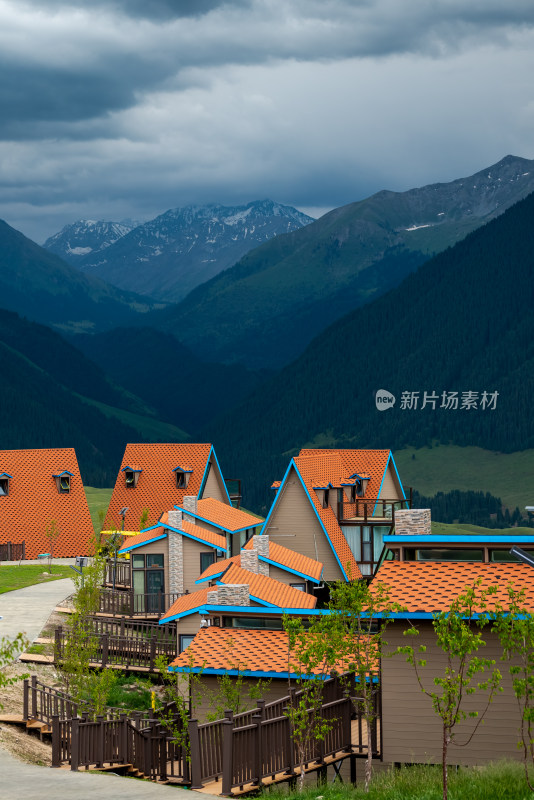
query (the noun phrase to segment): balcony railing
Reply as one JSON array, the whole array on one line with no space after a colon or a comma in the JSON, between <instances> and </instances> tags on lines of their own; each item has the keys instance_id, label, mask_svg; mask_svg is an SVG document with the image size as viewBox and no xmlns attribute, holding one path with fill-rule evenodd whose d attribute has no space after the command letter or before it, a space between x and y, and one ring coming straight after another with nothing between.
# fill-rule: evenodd
<instances>
[{"instance_id":1,"label":"balcony railing","mask_svg":"<svg viewBox=\"0 0 534 800\"><path fill-rule=\"evenodd\" d=\"M123 558L117 559L109 558L106 562L104 580L104 585L123 589L131 587L131 561Z\"/></svg>"},{"instance_id":2,"label":"balcony railing","mask_svg":"<svg viewBox=\"0 0 534 800\"><path fill-rule=\"evenodd\" d=\"M395 520L395 511L410 508L411 504L409 499L404 500L394 499L358 498L353 501L343 501L338 503L338 521L345 523L358 523L366 524L370 522L378 522L384 520L385 524L389 524L393 525Z\"/></svg>"},{"instance_id":3,"label":"balcony railing","mask_svg":"<svg viewBox=\"0 0 534 800\"><path fill-rule=\"evenodd\" d=\"M131 590L127 591L122 590L101 589L99 600L99 613L111 616L140 617L153 617L160 618L182 594L178 593L136 593Z\"/></svg>"}]
</instances>

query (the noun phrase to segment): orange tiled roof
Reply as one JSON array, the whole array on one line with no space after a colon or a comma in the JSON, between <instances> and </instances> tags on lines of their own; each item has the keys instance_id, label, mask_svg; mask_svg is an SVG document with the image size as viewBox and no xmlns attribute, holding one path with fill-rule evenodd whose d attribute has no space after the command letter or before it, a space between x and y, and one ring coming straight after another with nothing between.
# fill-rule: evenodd
<instances>
[{"instance_id":1,"label":"orange tiled roof","mask_svg":"<svg viewBox=\"0 0 534 800\"><path fill-rule=\"evenodd\" d=\"M320 580L324 565L320 562L316 560L289 549L273 541L269 541L269 559L282 567L286 567L289 569L316 580ZM248 550L253 549L253 542L251 538L243 547Z\"/></svg>"},{"instance_id":2,"label":"orange tiled roof","mask_svg":"<svg viewBox=\"0 0 534 800\"><path fill-rule=\"evenodd\" d=\"M391 600L400 603L409 612L438 612L448 610L453 600L468 586L472 586L477 579L481 578L481 588L492 586L499 586L497 594L488 596L488 609L493 609L497 601L506 606L507 598L506 588L510 582L518 589L525 588L525 606L534 609L534 569L526 564L518 563L462 563L456 562L384 561L371 584L371 591L379 582L388 587Z\"/></svg>"},{"instance_id":3,"label":"orange tiled roof","mask_svg":"<svg viewBox=\"0 0 534 800\"><path fill-rule=\"evenodd\" d=\"M50 553L51 545L46 536L46 528L54 519L61 533L54 545L54 555L58 557L72 557L92 552L91 540L94 532L74 448L57 448L59 449L13 450L0 451L0 474L5 473L12 476L9 482L9 494L0 498L0 543L26 541L26 558L33 559L41 553ZM54 476L64 471L72 473L69 493L59 493Z\"/></svg>"},{"instance_id":4,"label":"orange tiled roof","mask_svg":"<svg viewBox=\"0 0 534 800\"><path fill-rule=\"evenodd\" d=\"M299 590L266 576L253 573L234 564L233 563L220 579L222 584L247 584L251 596L277 607L284 608L315 608L317 598Z\"/></svg>"},{"instance_id":5,"label":"orange tiled roof","mask_svg":"<svg viewBox=\"0 0 534 800\"><path fill-rule=\"evenodd\" d=\"M237 555L230 558L218 560L213 563L205 570L201 574L195 582L198 583L208 580L214 576L219 576L232 564L236 564L240 567L240 555Z\"/></svg>"},{"instance_id":6,"label":"orange tiled roof","mask_svg":"<svg viewBox=\"0 0 534 800\"><path fill-rule=\"evenodd\" d=\"M182 529L184 533L189 534L207 544L226 550L227 545L225 537L215 532L189 522L182 519ZM167 536L168 515L167 511L160 518L161 527L153 528L142 532L136 536L128 539L123 545L119 553L127 552L129 550L140 546L163 534Z\"/></svg>"},{"instance_id":7,"label":"orange tiled roof","mask_svg":"<svg viewBox=\"0 0 534 800\"><path fill-rule=\"evenodd\" d=\"M323 509L315 491L315 487L324 487L330 484L334 487L339 487L355 473L370 475L365 495L366 499L374 499L378 496L382 479L390 457L390 450L346 450L302 449L294 461L296 467L307 488L315 509L327 531L337 556L345 572L353 579L361 577L360 569L350 549L332 508Z\"/></svg>"},{"instance_id":8,"label":"orange tiled roof","mask_svg":"<svg viewBox=\"0 0 534 800\"><path fill-rule=\"evenodd\" d=\"M160 622L163 622L185 612L193 610L206 604L207 598L208 588L204 588L192 593L185 594L176 600L166 613L161 618Z\"/></svg>"},{"instance_id":9,"label":"orange tiled roof","mask_svg":"<svg viewBox=\"0 0 534 800\"><path fill-rule=\"evenodd\" d=\"M198 501L197 506L197 515L205 520L221 527L228 531L232 532L262 525L263 519L254 516L234 507L221 502L213 498L206 498Z\"/></svg>"},{"instance_id":10,"label":"orange tiled roof","mask_svg":"<svg viewBox=\"0 0 534 800\"><path fill-rule=\"evenodd\" d=\"M285 631L222 628L211 626L200 629L187 649L183 652L171 663L170 667L184 668L188 672L190 667L206 670L223 670L231 673L238 668L240 672L268 673L287 677L289 665L296 660L289 654L288 635ZM346 671L341 661L337 666L340 672ZM321 674L321 667L312 670L316 674ZM291 673L296 669L292 666Z\"/></svg>"},{"instance_id":11,"label":"orange tiled roof","mask_svg":"<svg viewBox=\"0 0 534 800\"><path fill-rule=\"evenodd\" d=\"M120 528L122 521L118 513L121 508L127 507L126 525L131 529L138 525L144 508L148 508L150 513L145 527L157 523L162 512L182 504L184 496L198 496L212 447L210 444L172 443L168 444L156 443L127 444L108 510L107 520ZM137 470L142 470L137 486L133 488L126 487L124 474L121 470L133 464ZM187 467L192 470L187 488L177 488L175 469Z\"/></svg>"},{"instance_id":12,"label":"orange tiled roof","mask_svg":"<svg viewBox=\"0 0 534 800\"><path fill-rule=\"evenodd\" d=\"M167 532L165 528L161 527L157 527L140 533L134 536L129 536L122 544L121 548L118 552L118 554L123 554L144 544L160 537L167 536Z\"/></svg>"},{"instance_id":13,"label":"orange tiled roof","mask_svg":"<svg viewBox=\"0 0 534 800\"><path fill-rule=\"evenodd\" d=\"M199 525L193 524L183 519L182 524L183 531L190 534L190 535L200 539L205 542L215 546L226 550L227 544L226 537L213 531L211 531Z\"/></svg>"}]
</instances>

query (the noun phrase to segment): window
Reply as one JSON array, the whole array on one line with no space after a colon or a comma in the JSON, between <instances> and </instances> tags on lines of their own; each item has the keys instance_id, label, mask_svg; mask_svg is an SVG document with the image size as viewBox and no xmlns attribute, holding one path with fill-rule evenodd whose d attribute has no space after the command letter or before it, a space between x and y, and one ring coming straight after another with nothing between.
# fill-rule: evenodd
<instances>
[{"instance_id":1,"label":"window","mask_svg":"<svg viewBox=\"0 0 534 800\"><path fill-rule=\"evenodd\" d=\"M421 549L405 548L404 554L405 560L432 561L447 561L470 562L480 562L484 561L484 553L482 549L441 548Z\"/></svg>"},{"instance_id":2,"label":"window","mask_svg":"<svg viewBox=\"0 0 534 800\"><path fill-rule=\"evenodd\" d=\"M181 634L179 637L179 652L182 652L191 644L195 637L195 634Z\"/></svg>"},{"instance_id":3,"label":"window","mask_svg":"<svg viewBox=\"0 0 534 800\"><path fill-rule=\"evenodd\" d=\"M518 563L518 559L510 553L508 549L496 549L490 551L490 562L511 562Z\"/></svg>"},{"instance_id":4,"label":"window","mask_svg":"<svg viewBox=\"0 0 534 800\"><path fill-rule=\"evenodd\" d=\"M5 477L1 477L3 478L0 478L0 497L7 496L9 495L9 478Z\"/></svg>"},{"instance_id":5,"label":"window","mask_svg":"<svg viewBox=\"0 0 534 800\"><path fill-rule=\"evenodd\" d=\"M176 473L176 478L177 488L186 488L187 483L186 482L186 474L182 472L178 471Z\"/></svg>"},{"instance_id":6,"label":"window","mask_svg":"<svg viewBox=\"0 0 534 800\"><path fill-rule=\"evenodd\" d=\"M61 476L59 480L59 489L60 493L69 493L70 491L70 476Z\"/></svg>"},{"instance_id":7,"label":"window","mask_svg":"<svg viewBox=\"0 0 534 800\"><path fill-rule=\"evenodd\" d=\"M164 593L165 589L164 570L164 554L153 554L131 553L132 569L132 579L136 612L158 613L164 610Z\"/></svg>"},{"instance_id":8,"label":"window","mask_svg":"<svg viewBox=\"0 0 534 800\"><path fill-rule=\"evenodd\" d=\"M324 490L323 502L322 505L323 508L327 508L329 504L329 490L328 488Z\"/></svg>"},{"instance_id":9,"label":"window","mask_svg":"<svg viewBox=\"0 0 534 800\"><path fill-rule=\"evenodd\" d=\"M133 471L125 471L125 479L126 487L129 488L135 488L135 475Z\"/></svg>"},{"instance_id":10,"label":"window","mask_svg":"<svg viewBox=\"0 0 534 800\"><path fill-rule=\"evenodd\" d=\"M244 617L223 617L223 627L229 627L253 629L283 630L282 618L274 618L270 619L266 618L242 616Z\"/></svg>"},{"instance_id":11,"label":"window","mask_svg":"<svg viewBox=\"0 0 534 800\"><path fill-rule=\"evenodd\" d=\"M215 562L215 553L212 551L208 552L200 552L200 575L209 567Z\"/></svg>"},{"instance_id":12,"label":"window","mask_svg":"<svg viewBox=\"0 0 534 800\"><path fill-rule=\"evenodd\" d=\"M290 584L290 586L295 589L305 592L306 590L306 584L304 583L294 583Z\"/></svg>"}]
</instances>

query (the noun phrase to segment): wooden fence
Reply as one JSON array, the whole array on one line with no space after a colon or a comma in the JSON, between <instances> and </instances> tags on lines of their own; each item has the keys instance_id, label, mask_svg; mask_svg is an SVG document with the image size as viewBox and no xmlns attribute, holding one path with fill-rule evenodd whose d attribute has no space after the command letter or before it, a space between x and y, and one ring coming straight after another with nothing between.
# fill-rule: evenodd
<instances>
[{"instance_id":1,"label":"wooden fence","mask_svg":"<svg viewBox=\"0 0 534 800\"><path fill-rule=\"evenodd\" d=\"M131 586L131 563L129 559L120 558L116 560L112 558L108 558L105 565L104 580L104 585L119 587L123 589L129 589Z\"/></svg>"},{"instance_id":2,"label":"wooden fence","mask_svg":"<svg viewBox=\"0 0 534 800\"><path fill-rule=\"evenodd\" d=\"M156 666L155 662L157 657L164 656L168 663L177 656L177 640L176 635L168 637L157 636L154 631L147 639L133 631L125 635L102 633L89 627L86 633L88 645L91 651L91 663L102 668L112 665L120 666L126 668L144 668L151 672L155 672ZM65 658L68 633L59 625L55 631L54 655L56 662L60 662Z\"/></svg>"},{"instance_id":3,"label":"wooden fence","mask_svg":"<svg viewBox=\"0 0 534 800\"><path fill-rule=\"evenodd\" d=\"M0 561L16 561L25 560L25 541L18 543L9 542L0 544Z\"/></svg>"}]
</instances>

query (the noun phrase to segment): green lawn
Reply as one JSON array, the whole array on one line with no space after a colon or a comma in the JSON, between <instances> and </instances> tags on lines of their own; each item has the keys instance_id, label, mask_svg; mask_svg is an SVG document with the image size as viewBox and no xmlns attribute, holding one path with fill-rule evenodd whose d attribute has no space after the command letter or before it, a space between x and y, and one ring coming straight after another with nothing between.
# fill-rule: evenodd
<instances>
[{"instance_id":1,"label":"green lawn","mask_svg":"<svg viewBox=\"0 0 534 800\"><path fill-rule=\"evenodd\" d=\"M487 528L469 524L450 524L432 521L432 534L448 535L463 534L490 536L505 536L507 535L516 537L527 536L534 536L534 528L522 527L502 528Z\"/></svg>"},{"instance_id":2,"label":"green lawn","mask_svg":"<svg viewBox=\"0 0 534 800\"><path fill-rule=\"evenodd\" d=\"M427 496L435 494L439 491L448 492L454 489L489 492L493 495L501 498L505 506L514 509L517 505L523 513L525 505L534 505L534 487L532 479L534 472L534 450L505 454L485 450L476 447L440 446L416 450L412 448L396 451L394 456L402 482L406 486L412 486L422 494Z\"/></svg>"},{"instance_id":3,"label":"green lawn","mask_svg":"<svg viewBox=\"0 0 534 800\"><path fill-rule=\"evenodd\" d=\"M112 488L98 488L86 486L85 491L87 501L95 532L99 521L98 517L98 513L100 510L107 511L113 490Z\"/></svg>"},{"instance_id":4,"label":"green lawn","mask_svg":"<svg viewBox=\"0 0 534 800\"><path fill-rule=\"evenodd\" d=\"M288 793L282 788L270 791L268 795L271 800L362 800L442 800L442 775L441 768L437 766L417 765L384 771L372 779L369 794L364 793L362 780L356 789L349 784L327 784L320 786L306 786L302 793ZM534 796L527 787L523 766L519 763L499 762L486 767L449 769L449 796L450 800L523 800L532 800Z\"/></svg>"},{"instance_id":5,"label":"green lawn","mask_svg":"<svg viewBox=\"0 0 534 800\"><path fill-rule=\"evenodd\" d=\"M11 565L0 566L0 594L47 581L73 577L73 571L67 566L53 564L49 567L47 561L42 564L34 565ZM53 574L46 576L43 575L44 572L49 572L51 568Z\"/></svg>"}]
</instances>

